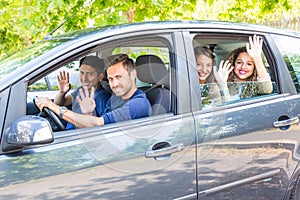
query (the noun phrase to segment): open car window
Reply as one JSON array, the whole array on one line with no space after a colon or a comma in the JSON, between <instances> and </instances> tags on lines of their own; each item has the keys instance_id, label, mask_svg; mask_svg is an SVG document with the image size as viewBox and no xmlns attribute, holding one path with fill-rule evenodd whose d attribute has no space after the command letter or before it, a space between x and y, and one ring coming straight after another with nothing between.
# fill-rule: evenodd
<instances>
[{"instance_id":1,"label":"open car window","mask_svg":"<svg viewBox=\"0 0 300 200\"><path fill-rule=\"evenodd\" d=\"M221 63L229 59L230 54L235 50L242 47L246 47L246 45L249 41L249 35L214 35L198 34L196 33L193 38L193 45L195 53L195 59L199 81L199 86L201 95L202 105L203 108L214 106L220 106L234 103L249 100L267 96L277 94L277 87L273 75L273 69L265 53L266 43L263 43L262 54L262 61L271 79L271 83L266 83L258 81L257 77L249 79L242 83L235 82L234 79L236 78L233 74L228 76L227 82L227 86L229 90L226 94L223 91L220 87L216 78L216 73L214 73L214 65L217 72ZM199 61L200 57L196 58L202 50L198 48L203 49L211 55L212 64L208 65L204 60L203 63ZM200 76L207 77L205 81L200 81ZM204 63L209 66L204 67ZM227 95L225 99L223 95ZM208 59L206 54L206 59Z\"/></svg>"},{"instance_id":2,"label":"open car window","mask_svg":"<svg viewBox=\"0 0 300 200\"><path fill-rule=\"evenodd\" d=\"M94 55L104 60L111 55L118 54L126 54L134 60L137 71L136 86L140 89L144 91L152 107L152 115L159 115L168 113L172 113L171 102L170 79L171 60L172 49L170 43L172 39L168 36L158 37L157 39L149 36L149 39L145 38L134 38L122 39L122 41L107 42L102 44L100 44L84 53L75 56L53 67L48 73L29 84L27 91L27 115L37 115L41 113L32 102L35 96L43 97L47 97L53 100L58 92L59 92L58 87L57 75L62 71L67 71L70 75L70 83L72 87L71 91L68 93L72 92L81 86L79 75L79 60L88 55ZM112 94L107 78L105 76L101 83L101 84L110 97ZM67 107L72 110L72 105ZM62 120L64 125L67 123Z\"/></svg>"},{"instance_id":3,"label":"open car window","mask_svg":"<svg viewBox=\"0 0 300 200\"><path fill-rule=\"evenodd\" d=\"M35 96L42 96L47 97L51 99L54 99L58 91L59 91L58 86L57 75L61 72L59 71L64 71L69 72L69 75L72 91L77 88L81 85L79 78L79 60L75 60L65 65L58 69L43 77L29 86L28 88L27 97L27 102L28 102L32 101Z\"/></svg>"}]
</instances>

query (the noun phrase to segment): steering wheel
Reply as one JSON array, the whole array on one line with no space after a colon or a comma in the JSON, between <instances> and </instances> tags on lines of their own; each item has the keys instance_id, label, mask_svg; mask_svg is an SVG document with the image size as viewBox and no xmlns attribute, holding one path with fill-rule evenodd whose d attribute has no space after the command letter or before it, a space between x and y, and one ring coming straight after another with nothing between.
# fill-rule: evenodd
<instances>
[{"instance_id":1,"label":"steering wheel","mask_svg":"<svg viewBox=\"0 0 300 200\"><path fill-rule=\"evenodd\" d=\"M38 116L48 119L48 120L50 123L53 131L64 131L65 129L65 127L59 118L53 111L46 107L44 107L42 111L38 114ZM35 105L36 106L37 106L35 101L35 97L33 100L33 101Z\"/></svg>"}]
</instances>

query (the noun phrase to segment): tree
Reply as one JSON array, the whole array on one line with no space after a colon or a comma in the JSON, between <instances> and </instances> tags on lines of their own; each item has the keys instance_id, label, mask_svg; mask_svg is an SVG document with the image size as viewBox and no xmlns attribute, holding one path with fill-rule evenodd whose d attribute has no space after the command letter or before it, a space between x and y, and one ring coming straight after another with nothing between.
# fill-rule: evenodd
<instances>
[{"instance_id":1,"label":"tree","mask_svg":"<svg viewBox=\"0 0 300 200\"><path fill-rule=\"evenodd\" d=\"M269 19L278 17L278 13L280 14L295 7L299 10L299 0L291 2L287 0L191 0L127 0L123 1L117 0L23 0L1 0L0 5L0 58L6 57L13 52L26 47L39 40L41 40L62 23L65 22L54 34L59 34L84 28L94 26L100 26L154 20L176 20L211 19L216 20L239 21L254 23L258 23L266 19L265 15Z\"/></svg>"}]
</instances>

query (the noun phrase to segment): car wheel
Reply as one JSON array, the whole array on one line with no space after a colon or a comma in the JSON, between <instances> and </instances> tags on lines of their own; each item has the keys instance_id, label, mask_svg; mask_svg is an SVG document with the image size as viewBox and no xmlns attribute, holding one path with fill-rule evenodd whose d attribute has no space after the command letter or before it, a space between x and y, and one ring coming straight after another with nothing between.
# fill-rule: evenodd
<instances>
[{"instance_id":1,"label":"car wheel","mask_svg":"<svg viewBox=\"0 0 300 200\"><path fill-rule=\"evenodd\" d=\"M290 198L289 196L289 200L298 200L300 197L300 177L299 175L294 183L291 193Z\"/></svg>"}]
</instances>

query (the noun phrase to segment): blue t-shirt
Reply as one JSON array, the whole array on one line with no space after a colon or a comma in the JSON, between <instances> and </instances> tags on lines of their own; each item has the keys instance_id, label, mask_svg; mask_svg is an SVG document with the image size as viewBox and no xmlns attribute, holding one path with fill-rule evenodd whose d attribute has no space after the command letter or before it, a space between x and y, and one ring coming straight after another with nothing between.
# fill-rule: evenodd
<instances>
[{"instance_id":1,"label":"blue t-shirt","mask_svg":"<svg viewBox=\"0 0 300 200\"><path fill-rule=\"evenodd\" d=\"M125 100L120 97L114 95L113 94L109 100L108 99L107 106L105 112L102 117L104 118L104 124L108 124L122 121L140 118L145 117L149 117L152 113L152 111L150 103L146 96L146 94L141 90L139 89L138 88L130 99L125 99Z\"/></svg>"},{"instance_id":2,"label":"blue t-shirt","mask_svg":"<svg viewBox=\"0 0 300 200\"><path fill-rule=\"evenodd\" d=\"M100 88L95 91L94 98L96 105L93 115L98 117L102 116L105 110L107 102L108 102L109 96L106 91L102 88ZM72 96L74 101L73 100L72 107L72 111L76 113L82 114L82 112L78 101L77 100L77 96L81 97L80 96L79 91L80 88L84 88L81 86L71 93ZM76 127L72 124L68 122L66 126L66 130L75 129Z\"/></svg>"}]
</instances>

